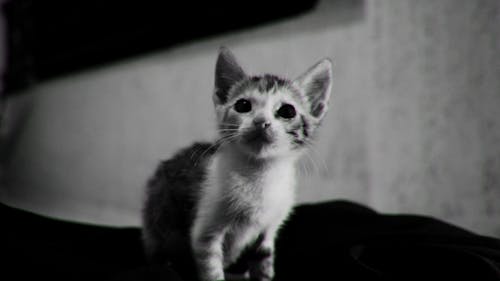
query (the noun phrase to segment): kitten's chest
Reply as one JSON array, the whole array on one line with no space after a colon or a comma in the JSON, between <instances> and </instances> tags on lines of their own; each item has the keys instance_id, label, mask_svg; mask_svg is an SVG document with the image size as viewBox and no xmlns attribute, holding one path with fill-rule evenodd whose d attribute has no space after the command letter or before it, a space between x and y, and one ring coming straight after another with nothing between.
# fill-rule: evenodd
<instances>
[{"instance_id":1,"label":"kitten's chest","mask_svg":"<svg viewBox=\"0 0 500 281\"><path fill-rule=\"evenodd\" d=\"M221 192L232 204L236 212L246 214L250 220L265 224L281 219L288 213L293 203L294 197L295 176L293 166L284 164L267 167L259 171L248 171L234 170L227 173L225 178L221 184Z\"/></svg>"}]
</instances>

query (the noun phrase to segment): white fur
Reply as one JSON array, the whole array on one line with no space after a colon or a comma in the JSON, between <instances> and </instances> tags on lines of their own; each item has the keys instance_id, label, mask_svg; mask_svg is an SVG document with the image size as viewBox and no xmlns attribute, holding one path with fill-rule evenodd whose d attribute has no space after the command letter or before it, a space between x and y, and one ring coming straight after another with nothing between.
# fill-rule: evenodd
<instances>
[{"instance_id":1,"label":"white fur","mask_svg":"<svg viewBox=\"0 0 500 281\"><path fill-rule=\"evenodd\" d=\"M243 249L255 241L260 234L266 233L262 245L270 249L274 248L274 239L276 231L288 215L294 202L295 170L295 157L290 156L263 160L252 159L237 150L229 148L220 150L210 164L207 180L203 186L203 191L192 231L192 244L194 252L212 250L212 255L204 260L198 260L199 268L209 267L211 272L201 272L202 278L211 279L223 279L223 268L236 260ZM232 203L231 207L226 211L233 212L240 210L252 210L245 225L234 225L235 221L221 219L217 212L218 208L225 200ZM201 241L204 235L211 231L214 238L212 242ZM221 245L225 245L224 252ZM214 271L214 267L219 268Z\"/></svg>"}]
</instances>

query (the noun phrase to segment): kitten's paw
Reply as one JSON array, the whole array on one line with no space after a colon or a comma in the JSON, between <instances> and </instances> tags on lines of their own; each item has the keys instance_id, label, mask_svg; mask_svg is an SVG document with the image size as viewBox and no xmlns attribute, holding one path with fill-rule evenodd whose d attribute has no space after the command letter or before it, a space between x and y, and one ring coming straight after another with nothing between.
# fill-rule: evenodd
<instances>
[{"instance_id":1,"label":"kitten's paw","mask_svg":"<svg viewBox=\"0 0 500 281\"><path fill-rule=\"evenodd\" d=\"M271 281L274 279L271 277L254 277L250 278L250 281Z\"/></svg>"},{"instance_id":2,"label":"kitten's paw","mask_svg":"<svg viewBox=\"0 0 500 281\"><path fill-rule=\"evenodd\" d=\"M247 273L240 274L228 273L226 271L225 278L226 278L225 281L248 281L249 279L249 274Z\"/></svg>"},{"instance_id":3,"label":"kitten's paw","mask_svg":"<svg viewBox=\"0 0 500 281\"><path fill-rule=\"evenodd\" d=\"M250 269L250 280L253 281L269 281L273 280L274 275L274 271L273 264L268 260L264 260L259 263L253 265Z\"/></svg>"}]
</instances>

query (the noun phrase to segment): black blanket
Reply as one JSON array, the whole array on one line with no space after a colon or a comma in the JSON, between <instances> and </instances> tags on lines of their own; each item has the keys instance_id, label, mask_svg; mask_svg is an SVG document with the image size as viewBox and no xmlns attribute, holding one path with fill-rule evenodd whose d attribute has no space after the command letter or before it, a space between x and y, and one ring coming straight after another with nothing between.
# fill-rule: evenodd
<instances>
[{"instance_id":1,"label":"black blanket","mask_svg":"<svg viewBox=\"0 0 500 281\"><path fill-rule=\"evenodd\" d=\"M366 207L346 201L333 201L322 203L297 206L293 214L280 232L276 247L276 280L492 280L500 280L500 240L479 235L433 218L413 215L391 215L379 214ZM0 204L0 216L2 223L0 252L2 263L0 280L25 280L32 278L43 280L183 280L175 270L165 266L147 264L142 252L139 228L119 228L88 225L51 219Z\"/></svg>"}]
</instances>

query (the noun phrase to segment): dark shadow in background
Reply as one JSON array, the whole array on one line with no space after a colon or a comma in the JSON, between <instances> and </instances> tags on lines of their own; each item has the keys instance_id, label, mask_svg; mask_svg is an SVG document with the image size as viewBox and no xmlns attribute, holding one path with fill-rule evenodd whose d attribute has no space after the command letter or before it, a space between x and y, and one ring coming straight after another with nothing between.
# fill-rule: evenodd
<instances>
[{"instance_id":1,"label":"dark shadow in background","mask_svg":"<svg viewBox=\"0 0 500 281\"><path fill-rule=\"evenodd\" d=\"M7 69L4 79L7 94L14 92L36 82L78 70L155 50L191 40L248 27L293 15L309 10L316 4L316 0L298 1L274 0L258 0L242 3L230 0L214 1L141 1L123 0L119 1L57 0L47 1L25 0L13 0L6 3L3 9L7 22Z\"/></svg>"},{"instance_id":2,"label":"dark shadow in background","mask_svg":"<svg viewBox=\"0 0 500 281\"><path fill-rule=\"evenodd\" d=\"M363 14L363 0L324 0L317 4L318 0L289 1L285 0L256 0L243 3L229 0L215 1L137 1L127 0L117 1L55 0L47 1L25 0L10 0L2 7L7 21L7 63L4 82L6 94L12 94L37 82L129 57L159 50L180 44L216 35L276 22L280 19L305 14L293 22L292 27L287 27L287 22L277 24L285 32L310 32L342 25L359 19ZM277 36L276 31L269 31L258 35ZM313 8L317 8L312 17L306 14Z\"/></svg>"}]
</instances>

